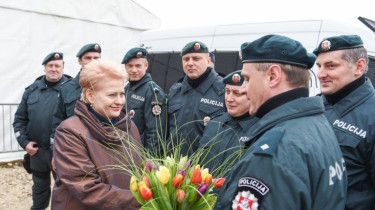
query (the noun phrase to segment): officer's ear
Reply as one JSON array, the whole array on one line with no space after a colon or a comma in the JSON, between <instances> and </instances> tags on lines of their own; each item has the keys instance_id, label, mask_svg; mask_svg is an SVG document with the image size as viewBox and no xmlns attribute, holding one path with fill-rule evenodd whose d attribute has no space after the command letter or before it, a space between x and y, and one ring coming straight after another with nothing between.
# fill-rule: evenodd
<instances>
[{"instance_id":1,"label":"officer's ear","mask_svg":"<svg viewBox=\"0 0 375 210\"><path fill-rule=\"evenodd\" d=\"M282 77L282 73L283 73L280 66L278 65L272 65L268 68L267 73L267 81L269 85L269 87L274 87L278 86L281 81Z\"/></svg>"},{"instance_id":2,"label":"officer's ear","mask_svg":"<svg viewBox=\"0 0 375 210\"><path fill-rule=\"evenodd\" d=\"M354 73L355 77L359 77L363 75L365 71L366 67L367 64L365 59L364 58L360 58L355 64L355 66Z\"/></svg>"}]
</instances>

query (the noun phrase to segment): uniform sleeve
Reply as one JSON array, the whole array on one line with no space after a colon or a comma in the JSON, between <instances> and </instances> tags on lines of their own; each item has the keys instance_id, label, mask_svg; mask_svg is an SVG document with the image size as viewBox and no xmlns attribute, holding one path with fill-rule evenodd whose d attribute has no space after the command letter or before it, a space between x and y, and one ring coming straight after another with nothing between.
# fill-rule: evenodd
<instances>
[{"instance_id":1,"label":"uniform sleeve","mask_svg":"<svg viewBox=\"0 0 375 210\"><path fill-rule=\"evenodd\" d=\"M167 121L166 117L167 117L166 109L167 105L166 103L165 94L159 89L154 88L150 94L148 98L147 96L144 108L145 108L144 112L145 122L145 131L144 136L145 144L145 148L155 152L160 153L161 151L162 144L165 144L166 134L167 124L166 126Z\"/></svg>"},{"instance_id":2,"label":"uniform sleeve","mask_svg":"<svg viewBox=\"0 0 375 210\"><path fill-rule=\"evenodd\" d=\"M13 124L15 135L20 146L24 149L25 149L26 145L31 141L28 136L27 131L27 126L29 122L27 107L27 99L29 94L28 90L25 90L24 95L23 93L22 99L19 105L15 114L15 116Z\"/></svg>"},{"instance_id":3,"label":"uniform sleeve","mask_svg":"<svg viewBox=\"0 0 375 210\"><path fill-rule=\"evenodd\" d=\"M372 182L374 187L375 187L375 139L372 139L372 144L371 153L369 166L370 168L370 173Z\"/></svg>"},{"instance_id":4,"label":"uniform sleeve","mask_svg":"<svg viewBox=\"0 0 375 210\"><path fill-rule=\"evenodd\" d=\"M82 137L73 131L64 128L64 123L58 127L55 134L54 153L55 162L57 170L57 175L61 182L61 184L65 186L70 194L78 200L88 209L125 209L130 208L134 209L140 207L129 190L123 189L116 186L103 183L101 177L97 172L97 168L91 160L87 150L86 145L82 140Z\"/></svg>"},{"instance_id":5,"label":"uniform sleeve","mask_svg":"<svg viewBox=\"0 0 375 210\"><path fill-rule=\"evenodd\" d=\"M59 95L58 99L54 112L53 112L51 129L51 138L54 138L55 132L56 129L63 120L67 118L66 109L63 99L62 93L63 92L59 91Z\"/></svg>"}]
</instances>

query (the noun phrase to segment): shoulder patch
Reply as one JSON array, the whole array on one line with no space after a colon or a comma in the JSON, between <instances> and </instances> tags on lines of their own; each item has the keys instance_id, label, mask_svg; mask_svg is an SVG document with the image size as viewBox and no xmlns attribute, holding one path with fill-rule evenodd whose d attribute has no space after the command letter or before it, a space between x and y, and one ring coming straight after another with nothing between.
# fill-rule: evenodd
<instances>
[{"instance_id":1,"label":"shoulder patch","mask_svg":"<svg viewBox=\"0 0 375 210\"><path fill-rule=\"evenodd\" d=\"M270 188L264 183L258 179L248 176L247 177L243 177L239 179L237 187L236 192L232 201L232 209L239 209L241 210L250 209L252 210L259 209L263 201L263 198L270 192Z\"/></svg>"},{"instance_id":2,"label":"shoulder patch","mask_svg":"<svg viewBox=\"0 0 375 210\"><path fill-rule=\"evenodd\" d=\"M284 132L279 130L272 130L268 132L267 132L262 136L260 138L254 145L255 146L254 150L254 154L258 155L262 155L273 156L281 140L284 135Z\"/></svg>"}]
</instances>

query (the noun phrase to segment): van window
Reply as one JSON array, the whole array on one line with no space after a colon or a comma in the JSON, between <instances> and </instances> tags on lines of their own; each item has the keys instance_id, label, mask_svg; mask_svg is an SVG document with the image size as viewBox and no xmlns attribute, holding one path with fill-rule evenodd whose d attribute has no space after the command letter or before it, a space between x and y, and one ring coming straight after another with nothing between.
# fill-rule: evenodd
<instances>
[{"instance_id":1,"label":"van window","mask_svg":"<svg viewBox=\"0 0 375 210\"><path fill-rule=\"evenodd\" d=\"M149 66L148 70L152 77L155 82L168 94L170 87L177 81L181 79L184 75L180 53L181 52L176 52L154 53L150 52L148 56ZM215 51L215 69L222 77L234 71L242 68L242 64L239 57L238 51L224 51L226 52ZM319 93L319 82L316 73L311 71L310 82L310 91L311 95L315 95ZM374 85L375 79L375 57L369 55L369 67L367 75Z\"/></svg>"}]
</instances>

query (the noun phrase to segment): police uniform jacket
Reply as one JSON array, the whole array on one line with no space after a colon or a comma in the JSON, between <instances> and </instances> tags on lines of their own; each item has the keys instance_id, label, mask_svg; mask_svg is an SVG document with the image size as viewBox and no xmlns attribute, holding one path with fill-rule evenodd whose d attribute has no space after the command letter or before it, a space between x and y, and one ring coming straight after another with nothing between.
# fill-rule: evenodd
<instances>
[{"instance_id":1,"label":"police uniform jacket","mask_svg":"<svg viewBox=\"0 0 375 210\"><path fill-rule=\"evenodd\" d=\"M189 85L187 76L185 76L182 82L175 83L170 89L168 99L168 104L169 132L170 136L169 139L175 141L174 146L179 143L183 143L181 150L181 154L187 154L189 149L189 153L196 151L199 147L199 141L202 136L205 127L204 122L204 118L212 119L212 118L225 111L224 104L224 85L222 82L222 78L217 75L216 71L212 69L208 76L198 87L194 88Z\"/></svg>"},{"instance_id":2,"label":"police uniform jacket","mask_svg":"<svg viewBox=\"0 0 375 210\"><path fill-rule=\"evenodd\" d=\"M230 169L229 167L235 163L240 158L240 152L243 148L244 142L247 141L252 134L254 129L254 125L259 118L249 116L239 119L234 119L226 112L210 121L204 131L203 136L200 141L200 148L204 148L204 152L201 158L204 168L208 168L211 174L218 174L218 176L223 176L226 170Z\"/></svg>"},{"instance_id":3,"label":"police uniform jacket","mask_svg":"<svg viewBox=\"0 0 375 210\"><path fill-rule=\"evenodd\" d=\"M125 151L125 147L129 149L127 144L120 140L119 136L127 139L140 147L140 137L137 129L134 123L126 116L124 110L120 115L120 120L114 125L116 129L111 126L105 125L96 118L93 113L89 111L87 105L81 101L77 101L74 116L62 122L56 129L54 147L54 156L57 172L57 177L53 191L51 209L59 210L62 209L72 209L76 210L85 209L140 209L139 205L129 189L130 179L130 175L124 171L112 167L113 165L128 164L127 157L122 156L129 153ZM132 157L137 162L137 155L133 152Z\"/></svg>"},{"instance_id":4,"label":"police uniform jacket","mask_svg":"<svg viewBox=\"0 0 375 210\"><path fill-rule=\"evenodd\" d=\"M262 117L255 125L254 137L244 144L248 147L241 158L233 168L219 195L215 209L235 209L239 206L258 206L258 209L279 209L284 210L295 209L314 210L329 209L344 209L347 182L346 177L346 171L343 167L343 159L333 131L323 113L324 109L322 101L319 97L303 97L288 102L272 110Z\"/></svg>"},{"instance_id":5,"label":"police uniform jacket","mask_svg":"<svg viewBox=\"0 0 375 210\"><path fill-rule=\"evenodd\" d=\"M60 123L64 120L74 115L74 110L76 102L76 101L80 99L82 90L79 84L79 79L80 73L78 73L76 77L69 80L65 82L61 85L61 87L58 99L57 105L55 108L52 120L52 132L51 137L53 138L55 130Z\"/></svg>"},{"instance_id":6,"label":"police uniform jacket","mask_svg":"<svg viewBox=\"0 0 375 210\"><path fill-rule=\"evenodd\" d=\"M375 116L375 91L370 81L366 78L366 82L348 95L333 105L329 104L324 96L323 97L326 111L325 114L335 133L344 157L348 173L348 191L346 208L359 210L366 209L373 209L375 204Z\"/></svg>"},{"instance_id":7,"label":"police uniform jacket","mask_svg":"<svg viewBox=\"0 0 375 210\"><path fill-rule=\"evenodd\" d=\"M158 143L161 137L163 140L166 132L166 101L164 92L157 84L152 81L151 75L148 73L139 81L133 85L129 83L127 85L125 88L126 96L126 108L127 112L133 114L132 119L136 125L138 129L141 136L143 146L149 150L154 151L158 149L159 143Z\"/></svg>"},{"instance_id":8,"label":"police uniform jacket","mask_svg":"<svg viewBox=\"0 0 375 210\"><path fill-rule=\"evenodd\" d=\"M50 170L47 167L50 162L50 156L48 157L49 152L43 152L41 149L48 150L50 145L51 123L53 112L56 105L59 91L62 83L70 77L63 74L63 76L59 83L52 87L48 87L45 81L45 76L40 77L32 84L26 88L23 94L22 99L16 111L13 126L16 137L19 144L24 150L26 146L31 141L37 142L40 151L31 157L31 169L42 172ZM43 160L46 164L41 164Z\"/></svg>"}]
</instances>

